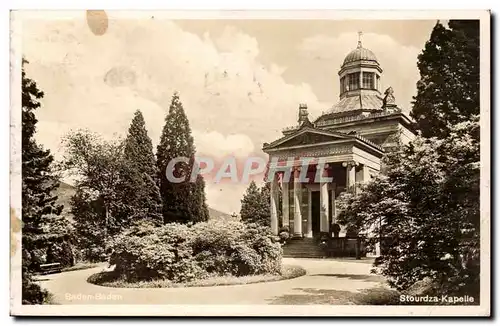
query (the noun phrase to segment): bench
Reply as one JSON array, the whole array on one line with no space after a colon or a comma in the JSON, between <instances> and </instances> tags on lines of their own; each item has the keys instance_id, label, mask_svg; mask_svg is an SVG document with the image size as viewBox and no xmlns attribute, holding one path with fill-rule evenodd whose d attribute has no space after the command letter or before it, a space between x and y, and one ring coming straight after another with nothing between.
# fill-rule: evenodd
<instances>
[{"instance_id":1,"label":"bench","mask_svg":"<svg viewBox=\"0 0 500 326\"><path fill-rule=\"evenodd\" d=\"M46 264L41 264L39 267L40 273L43 274L56 273L61 272L62 268L61 264L59 263L50 263Z\"/></svg>"}]
</instances>

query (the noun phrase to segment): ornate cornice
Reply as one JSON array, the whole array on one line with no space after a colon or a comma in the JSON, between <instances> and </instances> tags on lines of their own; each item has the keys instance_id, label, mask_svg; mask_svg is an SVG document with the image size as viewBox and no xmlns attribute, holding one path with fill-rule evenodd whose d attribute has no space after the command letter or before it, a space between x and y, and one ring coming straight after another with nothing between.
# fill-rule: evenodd
<instances>
[{"instance_id":1,"label":"ornate cornice","mask_svg":"<svg viewBox=\"0 0 500 326\"><path fill-rule=\"evenodd\" d=\"M333 146L325 147L311 148L305 151L301 148L293 149L289 150L277 151L272 154L272 157L276 157L280 160L288 160L289 158L302 157L322 157L335 155L348 154L352 154L352 145L350 146Z\"/></svg>"}]
</instances>

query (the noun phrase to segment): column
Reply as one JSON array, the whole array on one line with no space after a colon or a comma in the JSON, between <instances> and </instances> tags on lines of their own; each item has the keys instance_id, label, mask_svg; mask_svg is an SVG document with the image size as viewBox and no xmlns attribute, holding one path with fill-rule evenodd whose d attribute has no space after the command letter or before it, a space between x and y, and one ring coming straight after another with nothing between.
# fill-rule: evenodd
<instances>
[{"instance_id":1,"label":"column","mask_svg":"<svg viewBox=\"0 0 500 326\"><path fill-rule=\"evenodd\" d=\"M294 188L293 192L294 196L294 236L302 237L302 226L301 205L302 201L301 200L302 195L301 191L302 189L300 181L300 168L296 167L294 171Z\"/></svg>"},{"instance_id":2,"label":"column","mask_svg":"<svg viewBox=\"0 0 500 326\"><path fill-rule=\"evenodd\" d=\"M308 189L308 213L307 226L307 230L306 237L311 238L313 237L312 224L312 194L310 189Z\"/></svg>"},{"instance_id":3,"label":"column","mask_svg":"<svg viewBox=\"0 0 500 326\"><path fill-rule=\"evenodd\" d=\"M355 170L356 163L354 161L350 161L348 162L343 162L342 164L346 169L346 190L348 191L352 191L356 190L354 188L356 179Z\"/></svg>"},{"instance_id":4,"label":"column","mask_svg":"<svg viewBox=\"0 0 500 326\"><path fill-rule=\"evenodd\" d=\"M329 233L329 220L328 216L329 206L328 183L323 181L323 178L320 179L320 233ZM328 165L326 164L322 172L324 177L327 171ZM316 168L322 168L319 164Z\"/></svg>"},{"instance_id":5,"label":"column","mask_svg":"<svg viewBox=\"0 0 500 326\"><path fill-rule=\"evenodd\" d=\"M289 227L289 180L286 180L282 179L282 226L285 227Z\"/></svg>"},{"instance_id":6,"label":"column","mask_svg":"<svg viewBox=\"0 0 500 326\"><path fill-rule=\"evenodd\" d=\"M278 197L278 186L278 179L276 175L275 174L272 178L270 190L270 198L271 220L271 230L273 234L277 235L278 233L278 215L277 217L278 211L278 206L277 206L279 202Z\"/></svg>"},{"instance_id":7,"label":"column","mask_svg":"<svg viewBox=\"0 0 500 326\"><path fill-rule=\"evenodd\" d=\"M363 183L367 183L370 179L369 169L368 166L364 165L363 164L362 171L362 181Z\"/></svg>"},{"instance_id":8,"label":"column","mask_svg":"<svg viewBox=\"0 0 500 326\"><path fill-rule=\"evenodd\" d=\"M332 183L331 190L331 205L332 215L331 213L332 219L331 224L337 223L336 222L336 184L334 183Z\"/></svg>"}]
</instances>

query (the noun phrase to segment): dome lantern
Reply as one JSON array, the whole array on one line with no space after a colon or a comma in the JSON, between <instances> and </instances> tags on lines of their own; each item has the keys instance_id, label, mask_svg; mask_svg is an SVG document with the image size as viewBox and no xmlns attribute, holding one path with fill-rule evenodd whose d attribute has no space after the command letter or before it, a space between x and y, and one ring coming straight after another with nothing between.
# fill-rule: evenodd
<instances>
[{"instance_id":1,"label":"dome lantern","mask_svg":"<svg viewBox=\"0 0 500 326\"><path fill-rule=\"evenodd\" d=\"M382 70L374 53L370 50L362 46L361 38L362 32L358 32L358 42L357 47L346 56L339 72L340 86L340 99L347 97L366 94L377 95L381 96L380 87L380 81Z\"/></svg>"}]
</instances>

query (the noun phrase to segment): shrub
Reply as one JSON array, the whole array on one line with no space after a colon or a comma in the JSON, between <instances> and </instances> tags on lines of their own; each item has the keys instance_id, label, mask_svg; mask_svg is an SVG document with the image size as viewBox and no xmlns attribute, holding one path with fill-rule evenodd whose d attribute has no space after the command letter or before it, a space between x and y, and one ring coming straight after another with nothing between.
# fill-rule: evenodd
<instances>
[{"instance_id":1,"label":"shrub","mask_svg":"<svg viewBox=\"0 0 500 326\"><path fill-rule=\"evenodd\" d=\"M228 222L210 221L195 224L191 226L173 223L157 227L147 224L137 225L122 234L115 239L110 263L116 265L115 271L127 281L132 282L142 280L165 279L175 282L184 282L216 275L232 275L239 276L261 274L279 274L281 270L281 261L282 251L277 237L273 236L268 227L234 221Z\"/></svg>"},{"instance_id":2,"label":"shrub","mask_svg":"<svg viewBox=\"0 0 500 326\"><path fill-rule=\"evenodd\" d=\"M62 241L60 242L56 242L50 245L47 250L46 259L46 263L60 263L62 267L67 267L75 265L75 258L70 244L66 241Z\"/></svg>"},{"instance_id":3,"label":"shrub","mask_svg":"<svg viewBox=\"0 0 500 326\"><path fill-rule=\"evenodd\" d=\"M354 296L354 303L362 305L397 305L401 304L400 299L400 293L397 291L385 288L373 288L369 289L366 289L358 293Z\"/></svg>"},{"instance_id":4,"label":"shrub","mask_svg":"<svg viewBox=\"0 0 500 326\"><path fill-rule=\"evenodd\" d=\"M41 289L39 285L30 280L23 280L22 287L22 304L31 304L35 305L44 304L48 297L49 293L45 290Z\"/></svg>"},{"instance_id":5,"label":"shrub","mask_svg":"<svg viewBox=\"0 0 500 326\"><path fill-rule=\"evenodd\" d=\"M279 230L278 234L279 234L280 241L282 244L286 244L290 238L290 233L289 226L282 226Z\"/></svg>"},{"instance_id":6,"label":"shrub","mask_svg":"<svg viewBox=\"0 0 500 326\"><path fill-rule=\"evenodd\" d=\"M144 226L137 226L122 234L114 241L113 250L110 263L116 265L115 270L118 273L128 281L148 280L162 278L178 281L184 281L205 276L202 269L192 260L191 237L192 235L188 226L183 224L171 223L163 226L155 228L148 224Z\"/></svg>"}]
</instances>

